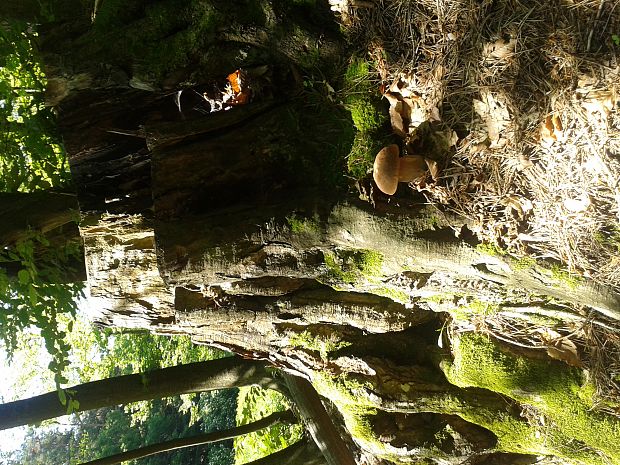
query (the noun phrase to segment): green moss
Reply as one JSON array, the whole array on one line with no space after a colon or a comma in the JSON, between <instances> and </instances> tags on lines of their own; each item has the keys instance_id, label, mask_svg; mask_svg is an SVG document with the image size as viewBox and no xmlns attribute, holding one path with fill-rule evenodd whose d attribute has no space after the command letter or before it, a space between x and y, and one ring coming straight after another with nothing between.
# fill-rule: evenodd
<instances>
[{"instance_id":1,"label":"green moss","mask_svg":"<svg viewBox=\"0 0 620 465\"><path fill-rule=\"evenodd\" d=\"M486 243L482 243L477 245L477 250L487 255L492 256L504 256L507 252L498 246L494 244Z\"/></svg>"},{"instance_id":2,"label":"green moss","mask_svg":"<svg viewBox=\"0 0 620 465\"><path fill-rule=\"evenodd\" d=\"M383 297L387 297L396 302L405 303L410 303L410 296L405 292L395 288L387 287L380 287L378 288L374 288L368 289L368 292Z\"/></svg>"},{"instance_id":3,"label":"green moss","mask_svg":"<svg viewBox=\"0 0 620 465\"><path fill-rule=\"evenodd\" d=\"M364 95L355 95L349 97L346 102L346 109L350 112L353 123L357 130L364 133L372 133L378 131L387 121L387 114L383 111L379 100L370 96Z\"/></svg>"},{"instance_id":4,"label":"green moss","mask_svg":"<svg viewBox=\"0 0 620 465\"><path fill-rule=\"evenodd\" d=\"M349 342L336 339L332 336L315 335L307 330L295 335L290 338L289 343L292 347L300 347L312 351L318 352L324 361L328 361L329 354L351 345Z\"/></svg>"},{"instance_id":5,"label":"green moss","mask_svg":"<svg viewBox=\"0 0 620 465\"><path fill-rule=\"evenodd\" d=\"M376 89L376 84L373 80L370 66L367 61L354 58L349 65L344 77L343 92L343 100L357 131L352 148L347 160L349 174L357 179L361 179L370 171L377 152L388 143L382 132L388 121L388 115L379 94Z\"/></svg>"},{"instance_id":6,"label":"green moss","mask_svg":"<svg viewBox=\"0 0 620 465\"><path fill-rule=\"evenodd\" d=\"M97 56L103 61L120 64L131 69L132 76L146 83L158 86L163 78L169 73L185 66L194 61L195 57L203 54L206 45L224 21L224 16L208 2L182 0L150 3L146 2L125 2L121 0L107 0L99 3L99 8L95 16L88 47L83 53L93 57Z\"/></svg>"},{"instance_id":7,"label":"green moss","mask_svg":"<svg viewBox=\"0 0 620 465\"><path fill-rule=\"evenodd\" d=\"M466 321L476 317L485 317L496 313L499 309L498 305L490 302L484 301L474 298L463 298L458 301L466 301L461 305L459 305L449 310L452 317L458 320L462 320Z\"/></svg>"},{"instance_id":8,"label":"green moss","mask_svg":"<svg viewBox=\"0 0 620 465\"><path fill-rule=\"evenodd\" d=\"M311 233L313 234L321 232L319 217L315 216L311 218L307 218L294 214L293 215L286 217L287 224L293 233L298 234Z\"/></svg>"},{"instance_id":9,"label":"green moss","mask_svg":"<svg viewBox=\"0 0 620 465\"><path fill-rule=\"evenodd\" d=\"M373 165L375 156L384 145L384 141L366 133L361 132L357 132L354 139L352 148L347 158L347 168L350 175L356 179L361 179L371 172Z\"/></svg>"},{"instance_id":10,"label":"green moss","mask_svg":"<svg viewBox=\"0 0 620 465\"><path fill-rule=\"evenodd\" d=\"M382 271L383 255L379 252L367 249L338 249L334 252L325 252L324 259L328 272L329 278L346 283L354 283L366 278L380 276Z\"/></svg>"},{"instance_id":11,"label":"green moss","mask_svg":"<svg viewBox=\"0 0 620 465\"><path fill-rule=\"evenodd\" d=\"M318 393L332 401L338 408L351 435L368 449L375 451L385 450L385 444L378 440L372 428L371 419L376 413L376 409L368 398L366 387L362 384L344 374L336 376L316 372L313 377L312 383Z\"/></svg>"},{"instance_id":12,"label":"green moss","mask_svg":"<svg viewBox=\"0 0 620 465\"><path fill-rule=\"evenodd\" d=\"M620 252L620 226L614 224L610 225L606 225L596 232L593 237L596 242L602 247L615 249L618 252Z\"/></svg>"},{"instance_id":13,"label":"green moss","mask_svg":"<svg viewBox=\"0 0 620 465\"><path fill-rule=\"evenodd\" d=\"M558 265L554 264L549 269L552 278L556 281L561 285L565 285L574 290L580 285L582 281L579 277L575 275L570 273Z\"/></svg>"},{"instance_id":14,"label":"green moss","mask_svg":"<svg viewBox=\"0 0 620 465\"><path fill-rule=\"evenodd\" d=\"M512 267L515 270L519 271L526 270L534 268L537 264L536 260L530 257L521 257L523 258L516 259L511 261Z\"/></svg>"},{"instance_id":15,"label":"green moss","mask_svg":"<svg viewBox=\"0 0 620 465\"><path fill-rule=\"evenodd\" d=\"M559 362L534 360L503 352L495 343L480 335L465 333L457 340L454 347L454 363L443 367L450 382L461 387L478 387L491 390L533 407L546 419L547 427L542 431L535 426L519 426L503 419L472 418L478 423L497 434L501 449L514 452L554 454L567 459L587 463L599 463L605 460L588 450L586 446L601 451L613 461L620 461L620 451L616 446L620 441L620 420L593 410L594 388L581 370L576 369Z\"/></svg>"},{"instance_id":16,"label":"green moss","mask_svg":"<svg viewBox=\"0 0 620 465\"><path fill-rule=\"evenodd\" d=\"M381 272L383 261L383 254L377 251L366 249L358 249L351 255L354 264L364 275L377 276L381 274Z\"/></svg>"}]
</instances>

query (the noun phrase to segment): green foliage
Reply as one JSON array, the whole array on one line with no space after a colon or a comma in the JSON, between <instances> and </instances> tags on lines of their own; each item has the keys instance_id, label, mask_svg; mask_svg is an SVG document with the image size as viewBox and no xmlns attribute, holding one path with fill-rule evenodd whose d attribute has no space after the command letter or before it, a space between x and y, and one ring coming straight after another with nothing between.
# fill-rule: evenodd
<instances>
[{"instance_id":1,"label":"green foliage","mask_svg":"<svg viewBox=\"0 0 620 465\"><path fill-rule=\"evenodd\" d=\"M68 185L69 175L67 160L54 132L55 125L52 111L44 106L45 77L33 51L34 34L23 25L5 21L0 29L0 138L0 192L33 191ZM0 250L0 265L19 266L14 276L9 276L3 266L0 270L0 338L10 356L16 347L18 334L34 327L39 331L52 358L49 368L55 372L57 385L64 382L62 372L68 366L67 356L69 347L65 340L67 330L71 329L70 324L63 329L58 322L59 315L74 315L77 307L74 299L81 295L82 284L64 284L60 272L79 252L79 245L73 244L59 248L50 244L44 236L33 231L24 240Z\"/></svg>"},{"instance_id":2,"label":"green foliage","mask_svg":"<svg viewBox=\"0 0 620 465\"><path fill-rule=\"evenodd\" d=\"M79 413L79 419L62 438L63 454L38 450L36 443L48 443L61 433L53 428L38 428L31 431L22 449L13 455L10 465L51 464L61 463L73 465L130 449L171 439L235 427L237 389L227 390L171 397L165 399ZM83 315L78 314L72 332L67 336L71 347L70 357L74 363L66 372L72 383L86 382L97 379L225 356L225 352L193 344L188 337L170 337L158 336L145 332L132 332L94 331ZM212 444L160 454L129 463L133 465L183 465L189 463L208 463L212 465L232 465L234 457L232 449L234 443L230 440L216 444ZM58 390L59 400L72 411L79 410L79 400L71 389ZM26 359L36 368L30 376L38 376L36 353Z\"/></svg>"},{"instance_id":3,"label":"green foliage","mask_svg":"<svg viewBox=\"0 0 620 465\"><path fill-rule=\"evenodd\" d=\"M54 130L55 124L52 111L43 105L44 92L46 81L40 66L34 55L33 48L34 35L16 24L6 23L7 27L0 28L0 94L0 148L0 191L8 192L40 190L67 184L69 179L68 163Z\"/></svg>"},{"instance_id":4,"label":"green foliage","mask_svg":"<svg viewBox=\"0 0 620 465\"><path fill-rule=\"evenodd\" d=\"M72 258L80 254L79 245L70 243L63 247L51 247L49 242L42 234L31 232L28 236L11 247L5 247L0 253L0 263L20 264L16 278L9 277L4 269L0 269L0 337L10 357L17 346L17 338L20 333L34 327L38 328L47 350L52 357L49 367L55 374L55 380L58 385L67 381L61 374L69 364L68 355L70 347L66 340L67 332L73 327L71 322L63 329L59 324L59 315L75 316L77 305L75 298L82 295L83 283L61 284L61 270L66 269Z\"/></svg>"},{"instance_id":5,"label":"green foliage","mask_svg":"<svg viewBox=\"0 0 620 465\"><path fill-rule=\"evenodd\" d=\"M282 449L300 440L303 433L302 425L288 425L279 423L270 427L235 439L234 443L235 457L235 464L243 464L260 458ZM290 408L287 399L276 391L262 389L256 386L240 388L239 392L237 412L237 425L243 425L260 419L272 413Z\"/></svg>"}]
</instances>

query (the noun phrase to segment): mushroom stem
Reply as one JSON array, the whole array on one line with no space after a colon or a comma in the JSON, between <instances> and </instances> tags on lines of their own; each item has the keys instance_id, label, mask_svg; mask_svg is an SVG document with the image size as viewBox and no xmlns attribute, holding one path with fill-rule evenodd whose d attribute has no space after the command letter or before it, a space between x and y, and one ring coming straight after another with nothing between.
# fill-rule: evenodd
<instances>
[{"instance_id":1,"label":"mushroom stem","mask_svg":"<svg viewBox=\"0 0 620 465\"><path fill-rule=\"evenodd\" d=\"M399 158L399 167L398 178L399 182L411 182L424 174L426 170L426 164L423 157L418 155L407 155Z\"/></svg>"}]
</instances>

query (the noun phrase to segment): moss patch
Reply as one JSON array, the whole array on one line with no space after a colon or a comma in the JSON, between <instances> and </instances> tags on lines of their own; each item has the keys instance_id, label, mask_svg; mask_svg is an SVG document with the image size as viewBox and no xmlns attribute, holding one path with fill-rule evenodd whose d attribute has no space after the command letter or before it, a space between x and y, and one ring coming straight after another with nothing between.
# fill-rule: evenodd
<instances>
[{"instance_id":1,"label":"moss patch","mask_svg":"<svg viewBox=\"0 0 620 465\"><path fill-rule=\"evenodd\" d=\"M351 151L348 157L347 167L350 175L357 179L361 179L371 170L375 155L383 146L388 144L384 129L389 121L386 109L373 82L370 64L366 61L354 58L349 65L344 77L344 99L345 107L350 113L353 124L357 131Z\"/></svg>"},{"instance_id":2,"label":"moss patch","mask_svg":"<svg viewBox=\"0 0 620 465\"><path fill-rule=\"evenodd\" d=\"M327 252L323 255L328 272L328 278L345 283L355 283L360 281L365 278L380 276L382 270L383 256L380 252L367 249L338 249L333 252Z\"/></svg>"},{"instance_id":3,"label":"moss patch","mask_svg":"<svg viewBox=\"0 0 620 465\"><path fill-rule=\"evenodd\" d=\"M570 460L588 463L600 463L603 459L587 450L587 446L602 452L615 463L620 462L620 452L616 446L620 441L620 423L617 419L593 410L594 388L582 371L555 361L543 361L529 359L504 352L493 342L485 337L467 332L461 336L454 346L454 363L443 368L450 382L461 387L478 387L488 389L535 408L545 420L546 428L505 425L504 421L489 420L487 427L498 435L501 448L507 451L527 453L551 453Z\"/></svg>"},{"instance_id":4,"label":"moss patch","mask_svg":"<svg viewBox=\"0 0 620 465\"><path fill-rule=\"evenodd\" d=\"M347 159L347 167L349 174L356 179L360 179L364 177L372 171L375 156L381 148L388 144L388 140L362 132L357 132L353 141L353 145Z\"/></svg>"},{"instance_id":5,"label":"moss patch","mask_svg":"<svg viewBox=\"0 0 620 465\"><path fill-rule=\"evenodd\" d=\"M398 461L398 457L391 453L388 445L380 441L373 430L371 418L377 414L376 409L368 398L365 386L345 375L333 376L329 374L315 373L311 382L318 393L334 402L343 417L347 429L358 442L363 445L364 449L371 451L376 455L389 460L391 458Z\"/></svg>"},{"instance_id":6,"label":"moss patch","mask_svg":"<svg viewBox=\"0 0 620 465\"><path fill-rule=\"evenodd\" d=\"M307 330L295 335L290 338L290 345L294 347L300 347L311 351L318 352L323 360L326 361L331 353L335 352L340 349L350 346L351 343L337 339L333 337L313 334Z\"/></svg>"},{"instance_id":7,"label":"moss patch","mask_svg":"<svg viewBox=\"0 0 620 465\"><path fill-rule=\"evenodd\" d=\"M294 214L286 218L287 223L292 232L296 234L302 234L309 233L313 234L321 232L320 221L317 216L310 218L304 217Z\"/></svg>"}]
</instances>

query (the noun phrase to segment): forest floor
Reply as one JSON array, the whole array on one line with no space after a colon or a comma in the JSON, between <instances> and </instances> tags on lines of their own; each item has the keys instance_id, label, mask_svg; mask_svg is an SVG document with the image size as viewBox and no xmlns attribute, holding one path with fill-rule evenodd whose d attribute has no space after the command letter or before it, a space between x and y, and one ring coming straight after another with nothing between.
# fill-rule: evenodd
<instances>
[{"instance_id":1,"label":"forest floor","mask_svg":"<svg viewBox=\"0 0 620 465\"><path fill-rule=\"evenodd\" d=\"M541 263L565 278L567 286L586 280L620 291L620 113L617 108L620 88L620 8L617 2L602 0L569 1L469 0L381 0L374 2L330 0L330 4L354 43L363 44L365 58L373 65L377 91L388 103L392 130L401 137L402 152L424 156L430 170L408 186L424 195L429 203L455 212L468 219L468 226L489 253L509 256L523 264ZM615 330L592 330L580 323L553 330L516 327L513 322L486 320L509 339L525 346L554 345L565 353L558 356L569 363L576 346L586 347L590 354L587 364L593 372L603 396L620 399L620 340ZM449 150L437 151L438 136Z\"/></svg>"}]
</instances>

